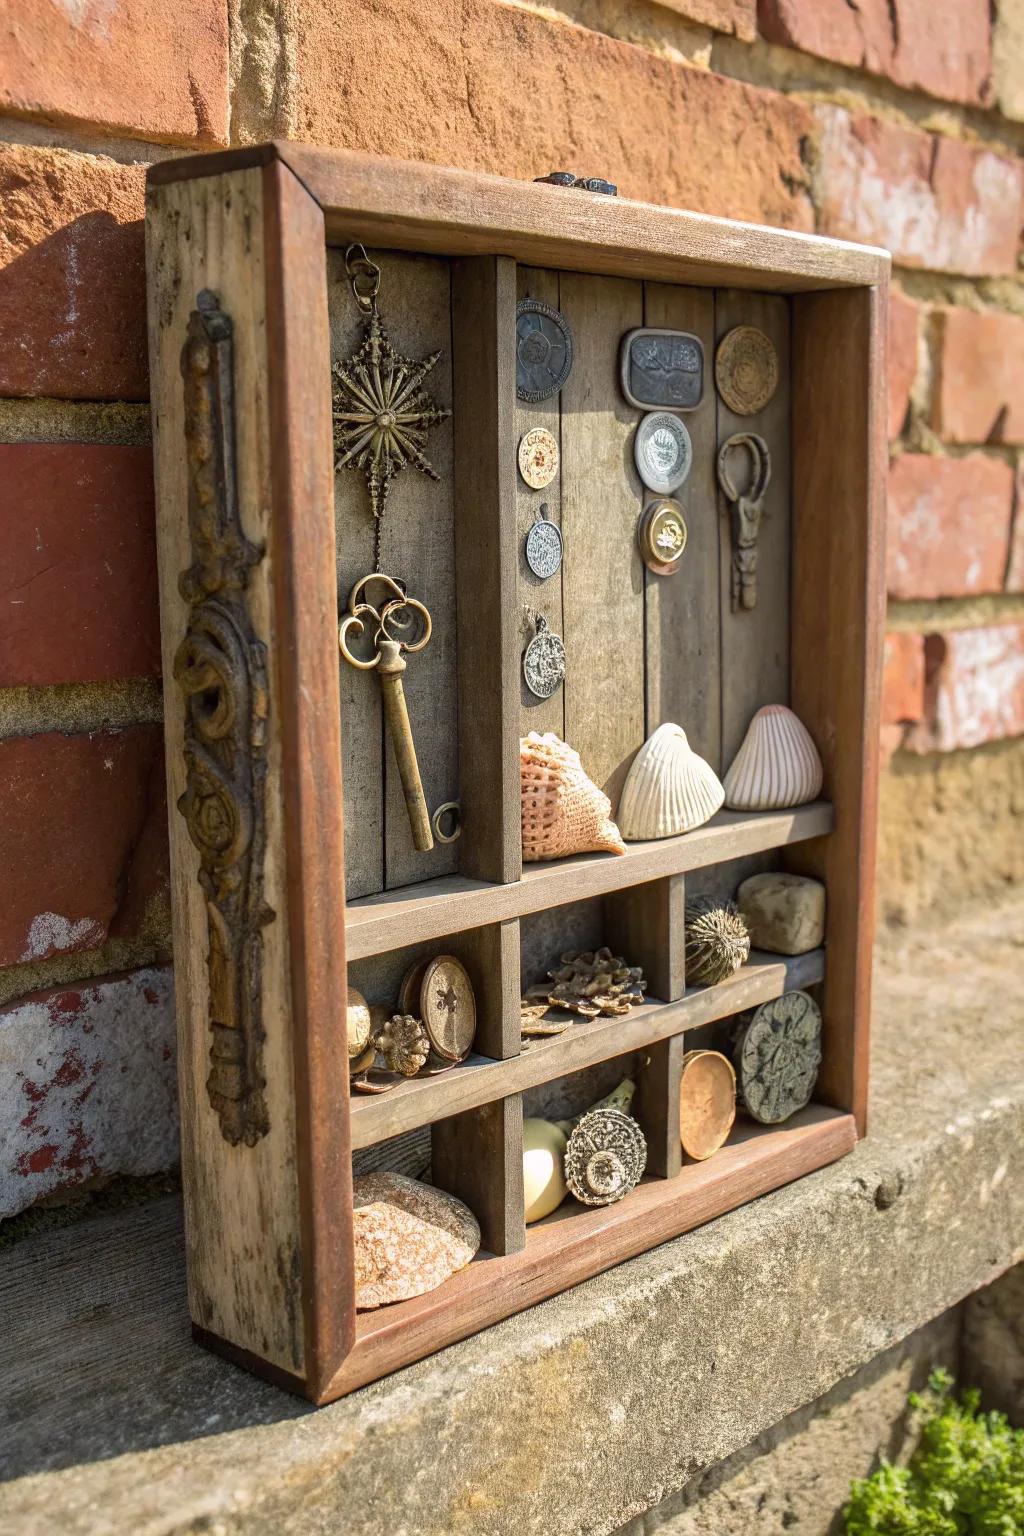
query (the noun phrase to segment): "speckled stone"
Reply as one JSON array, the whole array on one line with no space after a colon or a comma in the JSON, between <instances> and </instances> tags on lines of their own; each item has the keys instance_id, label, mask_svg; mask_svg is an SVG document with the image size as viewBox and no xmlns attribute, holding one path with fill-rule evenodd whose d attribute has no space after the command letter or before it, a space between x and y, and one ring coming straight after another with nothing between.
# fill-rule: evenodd
<instances>
[{"instance_id":1,"label":"speckled stone","mask_svg":"<svg viewBox=\"0 0 1024 1536\"><path fill-rule=\"evenodd\" d=\"M799 955L816 948L823 942L826 910L825 887L815 879L779 872L754 875L739 885L737 903L749 930L751 944L754 948L785 955Z\"/></svg>"}]
</instances>

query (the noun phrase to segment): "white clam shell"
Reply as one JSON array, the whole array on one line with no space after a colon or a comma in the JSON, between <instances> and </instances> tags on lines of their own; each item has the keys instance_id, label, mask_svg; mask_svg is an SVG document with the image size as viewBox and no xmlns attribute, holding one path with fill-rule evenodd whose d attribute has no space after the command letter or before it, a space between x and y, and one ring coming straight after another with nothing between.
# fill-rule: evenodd
<instances>
[{"instance_id":1,"label":"white clam shell","mask_svg":"<svg viewBox=\"0 0 1024 1536\"><path fill-rule=\"evenodd\" d=\"M620 799L617 821L622 837L634 840L656 839L677 835L703 825L722 807L725 792L711 766L690 748L684 730L674 723L664 723L643 744L631 766Z\"/></svg>"},{"instance_id":2,"label":"white clam shell","mask_svg":"<svg viewBox=\"0 0 1024 1536\"><path fill-rule=\"evenodd\" d=\"M768 810L794 807L815 799L820 792L823 780L823 768L817 749L807 729L792 711L782 705L768 705L757 711L750 723L746 736L724 779L725 804L732 810Z\"/></svg>"}]
</instances>

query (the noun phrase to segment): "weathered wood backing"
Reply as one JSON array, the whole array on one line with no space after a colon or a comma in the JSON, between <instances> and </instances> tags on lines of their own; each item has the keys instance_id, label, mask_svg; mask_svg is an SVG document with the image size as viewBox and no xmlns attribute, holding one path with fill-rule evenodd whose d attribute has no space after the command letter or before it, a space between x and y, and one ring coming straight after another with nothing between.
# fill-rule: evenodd
<instances>
[{"instance_id":1,"label":"weathered wood backing","mask_svg":"<svg viewBox=\"0 0 1024 1536\"><path fill-rule=\"evenodd\" d=\"M281 720L290 706L283 690L280 592L289 575L277 571L279 553L274 524L275 489L273 463L283 444L272 432L268 356L267 202L261 169L153 188L150 195L147 252L158 542L171 855L183 1174L191 1313L199 1326L299 1376L308 1368L301 1293L303 1260L296 1117L295 1004L290 946L291 900L306 898L288 884ZM183 697L173 680L174 654L185 631L187 612L177 578L190 563L187 473L180 360L190 313L201 288L211 288L233 321L238 489L242 526L250 540L267 540L267 553L250 575L250 614L267 648L270 707L266 817L265 900L276 916L263 930L262 1009L269 1132L252 1147L228 1145L206 1093L210 1049L207 916L197 876L200 860L175 805L185 786ZM318 405L312 429L323 419Z\"/></svg>"},{"instance_id":2,"label":"weathered wood backing","mask_svg":"<svg viewBox=\"0 0 1024 1536\"><path fill-rule=\"evenodd\" d=\"M737 324L755 325L769 335L778 353L779 383L773 398L758 414L738 417L718 398L718 446L736 432L752 431L766 440L773 467L758 539L757 605L753 610L732 612L730 598L732 544L728 504L720 498L722 739L722 770L729 768L753 714L761 705L789 702L790 624L790 458L789 301L778 296L724 291L716 295L716 342Z\"/></svg>"},{"instance_id":3,"label":"weathered wood backing","mask_svg":"<svg viewBox=\"0 0 1024 1536\"><path fill-rule=\"evenodd\" d=\"M863 1135L866 1117L877 805L879 703L884 617L885 522L885 325L887 290L885 285L841 295L813 295L794 303L794 562L792 650L792 705L816 739L825 767L824 793L836 804L836 829L831 837L810 843L800 856L787 855L786 865L826 881L828 968L824 993L825 1051L819 1090L825 1101L853 1111Z\"/></svg>"},{"instance_id":4,"label":"weathered wood backing","mask_svg":"<svg viewBox=\"0 0 1024 1536\"><path fill-rule=\"evenodd\" d=\"M518 738L519 724L516 642L515 468L513 454L514 383L515 265L507 258L486 258L453 263L454 393L456 430L455 483L456 570L458 593L460 786L464 833L456 846L461 874L496 881L517 881L522 871ZM451 721L436 702L439 729L451 731Z\"/></svg>"},{"instance_id":5,"label":"weathered wood backing","mask_svg":"<svg viewBox=\"0 0 1024 1536\"><path fill-rule=\"evenodd\" d=\"M435 626L427 648L410 658L403 682L428 810L458 797L458 734L451 728L457 709L454 495L453 486L454 418L430 430L426 454L441 479L436 481L410 467L393 480L381 531L381 569L408 583L410 592L428 606ZM458 846L438 844L426 854L414 849L393 747L383 724L378 678L344 664L340 671L347 838L346 882L349 899L452 872L458 867ZM369 255L381 268L379 307L391 343L403 355L419 359L438 349L442 354L423 385L441 406L453 405L450 263L386 250L370 250ZM364 473L347 467L335 475L335 498L339 609L356 579L373 571L373 521ZM354 301L344 266L344 250L331 250L328 259L332 362L348 357L362 339L365 322Z\"/></svg>"},{"instance_id":6,"label":"weathered wood backing","mask_svg":"<svg viewBox=\"0 0 1024 1536\"><path fill-rule=\"evenodd\" d=\"M644 290L644 325L687 331L701 338L705 355L705 388L700 406L681 415L693 443L693 468L676 496L683 508L689 537L679 570L668 578L645 572L646 604L646 731L649 736L660 724L671 721L685 729L691 747L719 773L721 750L721 633L719 607L720 524L715 473L716 433L716 397L713 374L715 297L713 291L647 283Z\"/></svg>"},{"instance_id":7,"label":"weathered wood backing","mask_svg":"<svg viewBox=\"0 0 1024 1536\"><path fill-rule=\"evenodd\" d=\"M404 162L351 150L327 149L283 141L159 163L149 173L155 185L282 158L324 208L329 242L361 239L417 251L470 254L509 254L521 263L630 277L639 270L652 280L785 291L856 286L878 282L889 270L889 253L875 248L642 203L415 162Z\"/></svg>"},{"instance_id":8,"label":"weathered wood backing","mask_svg":"<svg viewBox=\"0 0 1024 1536\"><path fill-rule=\"evenodd\" d=\"M516 523L518 580L516 612L522 650L533 636L534 626L527 621L526 609L544 617L555 634L563 634L562 582L563 569L542 582L531 571L525 557L526 538L535 521L537 509L546 502L551 520L562 528L561 495L562 466L551 484L541 490L530 489L516 470ZM564 691L560 689L547 700L539 700L528 690L520 672L518 679L520 702L520 734L553 732L563 738L565 734ZM506 449L517 455L519 441L526 432L535 427L546 427L560 444L560 394L539 403L515 401L514 440ZM517 268L517 299L534 298L557 309L559 305L559 274L553 271Z\"/></svg>"},{"instance_id":9,"label":"weathered wood backing","mask_svg":"<svg viewBox=\"0 0 1024 1536\"><path fill-rule=\"evenodd\" d=\"M638 417L622 396L618 382L618 353L622 334L643 323L643 292L638 282L563 274L560 284L561 309L574 334L576 362L562 393L562 514L565 549L563 565L563 609L566 652L565 738L580 754L585 770L610 798L614 812L630 761L644 738L644 570L636 543L636 526L641 506L641 486L633 461L633 437Z\"/></svg>"}]
</instances>

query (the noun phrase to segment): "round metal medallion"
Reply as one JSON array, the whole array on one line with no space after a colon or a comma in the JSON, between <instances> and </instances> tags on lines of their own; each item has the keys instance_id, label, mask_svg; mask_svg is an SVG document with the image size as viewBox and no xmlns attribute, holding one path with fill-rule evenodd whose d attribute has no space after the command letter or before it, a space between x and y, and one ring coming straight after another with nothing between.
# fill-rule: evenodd
<instances>
[{"instance_id":1,"label":"round metal medallion","mask_svg":"<svg viewBox=\"0 0 1024 1536\"><path fill-rule=\"evenodd\" d=\"M739 416L755 415L770 402L776 392L779 378L778 359L775 347L767 335L754 326L743 325L735 327L727 333L719 344L715 359L715 381L719 394L729 409Z\"/></svg>"},{"instance_id":2,"label":"round metal medallion","mask_svg":"<svg viewBox=\"0 0 1024 1536\"><path fill-rule=\"evenodd\" d=\"M550 630L542 616L537 622L537 632L527 647L523 657L522 667L524 680L531 693L539 699L546 699L552 696L564 681L566 666L566 654L562 638Z\"/></svg>"},{"instance_id":3,"label":"round metal medallion","mask_svg":"<svg viewBox=\"0 0 1024 1536\"><path fill-rule=\"evenodd\" d=\"M761 1123L778 1124L809 1104L822 1060L822 1018L817 1004L807 993L798 990L789 992L760 1006L739 1033L734 1058L741 1101L748 1114Z\"/></svg>"},{"instance_id":4,"label":"round metal medallion","mask_svg":"<svg viewBox=\"0 0 1024 1536\"><path fill-rule=\"evenodd\" d=\"M525 433L518 445L518 464L520 473L525 483L533 489L543 489L556 477L559 465L559 449L555 438L546 428L536 427Z\"/></svg>"},{"instance_id":5,"label":"round metal medallion","mask_svg":"<svg viewBox=\"0 0 1024 1536\"><path fill-rule=\"evenodd\" d=\"M517 395L520 400L535 403L548 398L560 390L568 378L573 362L573 338L567 323L558 310L537 300L527 298L519 302L516 314Z\"/></svg>"},{"instance_id":6,"label":"round metal medallion","mask_svg":"<svg viewBox=\"0 0 1024 1536\"><path fill-rule=\"evenodd\" d=\"M476 1006L472 984L466 969L458 959L450 955L441 955L432 960L425 969L421 991L422 1020L434 1052L448 1062L461 1062L470 1051L476 1030Z\"/></svg>"},{"instance_id":7,"label":"round metal medallion","mask_svg":"<svg viewBox=\"0 0 1024 1536\"><path fill-rule=\"evenodd\" d=\"M676 416L666 412L653 412L644 417L637 428L634 440L634 454L637 470L645 486L658 494L668 495L678 488L688 476L692 463L693 452L691 440L686 427Z\"/></svg>"},{"instance_id":8,"label":"round metal medallion","mask_svg":"<svg viewBox=\"0 0 1024 1536\"><path fill-rule=\"evenodd\" d=\"M667 497L650 503L645 510L638 529L638 539L641 555L648 569L658 575L671 575L676 571L687 542L687 529L681 508L677 502Z\"/></svg>"},{"instance_id":9,"label":"round metal medallion","mask_svg":"<svg viewBox=\"0 0 1024 1536\"><path fill-rule=\"evenodd\" d=\"M539 580L546 580L557 572L562 560L563 549L560 531L557 525L550 520L548 506L543 502L536 512L536 519L527 536L525 548L526 561L531 571Z\"/></svg>"}]
</instances>

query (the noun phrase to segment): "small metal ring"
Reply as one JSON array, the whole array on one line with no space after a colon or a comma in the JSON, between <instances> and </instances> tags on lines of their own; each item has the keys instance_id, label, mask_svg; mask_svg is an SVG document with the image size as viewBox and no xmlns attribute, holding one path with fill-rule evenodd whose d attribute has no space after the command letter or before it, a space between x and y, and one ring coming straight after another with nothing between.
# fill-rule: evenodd
<instances>
[{"instance_id":1,"label":"small metal ring","mask_svg":"<svg viewBox=\"0 0 1024 1536\"><path fill-rule=\"evenodd\" d=\"M450 801L442 804L434 811L431 820L433 832L438 843L447 845L453 843L460 837L462 831L461 808L459 801ZM447 815L451 817L453 829L448 835L442 829L442 820Z\"/></svg>"}]
</instances>

